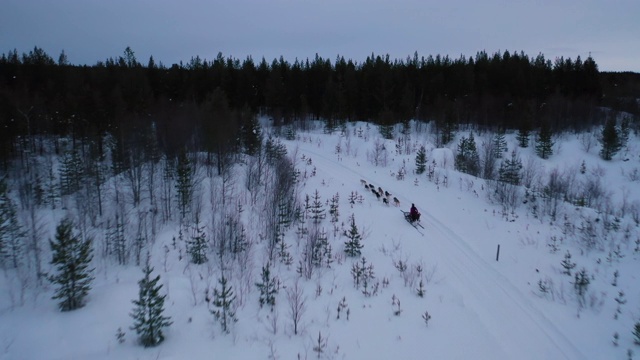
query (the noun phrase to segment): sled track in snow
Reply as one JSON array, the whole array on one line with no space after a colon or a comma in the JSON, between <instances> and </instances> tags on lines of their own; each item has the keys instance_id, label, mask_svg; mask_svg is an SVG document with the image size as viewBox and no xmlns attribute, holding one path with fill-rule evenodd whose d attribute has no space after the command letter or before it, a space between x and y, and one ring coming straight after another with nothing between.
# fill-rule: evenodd
<instances>
[{"instance_id":1,"label":"sled track in snow","mask_svg":"<svg viewBox=\"0 0 640 360\"><path fill-rule=\"evenodd\" d=\"M517 350L513 355L523 359L525 354L530 355L532 359L546 358L587 359L542 312L533 305L530 299L517 288L503 275L491 266L467 245L464 240L451 229L442 223L429 213L423 213L427 218L430 228L440 233L455 246L456 254L461 255L453 257L450 253L446 255L448 260L454 264L458 277L465 283L474 288L474 294L486 297L484 301L488 304L496 299L491 295L500 290L511 301L485 310L485 315L496 318L514 315L526 316L525 320L529 319L529 324L518 323L520 328L511 330L520 332L527 331L527 335L520 336L519 338L535 337L542 341L547 340L546 344L553 344L552 348L541 349L544 343L531 341L526 344L517 344ZM438 240L429 244L438 247L443 254L448 252ZM509 335L510 329L503 329L496 332L505 336ZM529 345L532 349L523 349L523 345ZM510 314L508 310L516 310ZM537 335L531 332L537 330Z\"/></svg>"},{"instance_id":2,"label":"sled track in snow","mask_svg":"<svg viewBox=\"0 0 640 360\"><path fill-rule=\"evenodd\" d=\"M441 222L429 212L423 209L423 219L428 224L426 241L447 261L452 272L464 285L473 290L474 299L465 299L474 304L475 309L487 328L491 329L503 345L503 350L514 358L549 359L582 359L587 358L527 297L503 275L484 260L453 230ZM353 184L358 184L360 179L367 179L368 177L350 167L316 152L304 146L300 150L314 157L317 165L322 165L323 170L328 170L329 175L336 177L334 172L329 171L331 167L340 167L344 172L353 174ZM511 316L518 316L522 322L509 321L505 323L517 324L508 329L500 324L500 320ZM397 193L393 194L406 204L410 202L407 197ZM496 304L496 299L510 299ZM437 236L430 236L437 233L441 234L440 240ZM499 291L503 296L494 296ZM524 342L520 339L531 339ZM513 334L521 334L514 338Z\"/></svg>"}]
</instances>

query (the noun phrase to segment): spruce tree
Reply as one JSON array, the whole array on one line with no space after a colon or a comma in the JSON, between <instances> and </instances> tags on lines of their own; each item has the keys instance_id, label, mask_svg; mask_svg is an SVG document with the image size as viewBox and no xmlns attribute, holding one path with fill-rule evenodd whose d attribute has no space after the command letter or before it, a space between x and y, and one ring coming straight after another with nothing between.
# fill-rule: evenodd
<instances>
[{"instance_id":1,"label":"spruce tree","mask_svg":"<svg viewBox=\"0 0 640 360\"><path fill-rule=\"evenodd\" d=\"M60 172L60 176L61 190L63 195L71 194L76 192L81 188L84 171L84 168L82 160L77 150L73 149L63 157Z\"/></svg>"},{"instance_id":2,"label":"spruce tree","mask_svg":"<svg viewBox=\"0 0 640 360\"><path fill-rule=\"evenodd\" d=\"M416 165L416 174L421 174L425 172L427 159L426 158L426 151L424 146L421 146L418 151L416 155L415 161Z\"/></svg>"},{"instance_id":3,"label":"spruce tree","mask_svg":"<svg viewBox=\"0 0 640 360\"><path fill-rule=\"evenodd\" d=\"M520 125L517 135L518 146L523 148L527 148L529 144L530 129L529 122L525 120Z\"/></svg>"},{"instance_id":4,"label":"spruce tree","mask_svg":"<svg viewBox=\"0 0 640 360\"><path fill-rule=\"evenodd\" d=\"M543 159L548 159L553 153L553 147L554 143L552 139L552 133L548 123L545 121L543 121L540 128L537 139L536 147L535 149L538 156Z\"/></svg>"},{"instance_id":5,"label":"spruce tree","mask_svg":"<svg viewBox=\"0 0 640 360\"><path fill-rule=\"evenodd\" d=\"M521 171L523 166L520 159L515 151L512 151L510 159L505 159L501 164L499 171L499 181L514 185L520 185L521 177Z\"/></svg>"},{"instance_id":6,"label":"spruce tree","mask_svg":"<svg viewBox=\"0 0 640 360\"><path fill-rule=\"evenodd\" d=\"M327 234L323 228L318 231L317 235L317 239L312 250L312 262L314 266L319 267L325 265L329 267L332 261L331 246L328 240Z\"/></svg>"},{"instance_id":7,"label":"spruce tree","mask_svg":"<svg viewBox=\"0 0 640 360\"><path fill-rule=\"evenodd\" d=\"M151 277L153 269L148 262L143 270L144 276L139 282L139 295L138 300L132 301L135 306L134 310L129 314L134 320L134 325L130 328L138 334L140 343L145 347L151 347L160 344L164 339L163 329L171 325L170 317L163 315L164 311L164 303L166 295L159 295L163 284L158 284L160 278L160 274L153 279Z\"/></svg>"},{"instance_id":8,"label":"spruce tree","mask_svg":"<svg viewBox=\"0 0 640 360\"><path fill-rule=\"evenodd\" d=\"M311 212L311 218L315 224L319 224L325 217L326 216L324 206L319 194L318 190L315 190L310 210Z\"/></svg>"},{"instance_id":9,"label":"spruce tree","mask_svg":"<svg viewBox=\"0 0 640 360\"><path fill-rule=\"evenodd\" d=\"M635 323L633 332L632 333L634 337L634 342L636 345L640 345L640 321Z\"/></svg>"},{"instance_id":10,"label":"spruce tree","mask_svg":"<svg viewBox=\"0 0 640 360\"><path fill-rule=\"evenodd\" d=\"M260 307L266 304L267 305L271 306L272 310L275 305L275 296L278 292L278 280L271 275L270 264L268 263L262 267L261 279L261 283L255 283L260 293L259 299Z\"/></svg>"},{"instance_id":11,"label":"spruce tree","mask_svg":"<svg viewBox=\"0 0 640 360\"><path fill-rule=\"evenodd\" d=\"M567 249L564 259L561 263L562 266L565 270L562 272L570 277L572 269L576 266L576 263L572 262L571 259L571 255L569 251Z\"/></svg>"},{"instance_id":12,"label":"spruce tree","mask_svg":"<svg viewBox=\"0 0 640 360\"><path fill-rule=\"evenodd\" d=\"M241 115L243 118L243 124L241 130L241 137L245 153L251 156L258 154L260 150L262 139L262 131L257 117L251 114L251 109L245 106L241 111Z\"/></svg>"},{"instance_id":13,"label":"spruce tree","mask_svg":"<svg viewBox=\"0 0 640 360\"><path fill-rule=\"evenodd\" d=\"M353 214L350 219L351 219L351 226L349 230L344 232L344 235L349 239L345 243L345 252L348 256L353 257L359 256L363 247L361 243L362 237L359 233L359 231L355 223L355 217Z\"/></svg>"},{"instance_id":14,"label":"spruce tree","mask_svg":"<svg viewBox=\"0 0 640 360\"><path fill-rule=\"evenodd\" d=\"M458 150L454 160L456 170L475 176L477 176L480 170L480 163L475 140L472 131L468 138L462 137L458 145Z\"/></svg>"},{"instance_id":15,"label":"spruce tree","mask_svg":"<svg viewBox=\"0 0 640 360\"><path fill-rule=\"evenodd\" d=\"M466 152L468 140L464 135L459 141L457 148L457 152L455 156L454 162L454 166L456 170L466 173L468 172L467 167L467 156Z\"/></svg>"},{"instance_id":16,"label":"spruce tree","mask_svg":"<svg viewBox=\"0 0 640 360\"><path fill-rule=\"evenodd\" d=\"M337 223L339 220L339 194L337 193L330 199L329 213L331 216L331 223Z\"/></svg>"},{"instance_id":17,"label":"spruce tree","mask_svg":"<svg viewBox=\"0 0 640 360\"><path fill-rule=\"evenodd\" d=\"M92 250L90 240L81 241L78 236L74 235L72 229L73 225L70 220L64 218L56 228L55 242L50 240L50 244L53 255L51 264L55 266L57 270L57 274L49 277L49 281L58 286L52 300L60 299L59 308L63 311L70 311L84 306L84 301L91 287L93 269L88 269L92 259Z\"/></svg>"},{"instance_id":18,"label":"spruce tree","mask_svg":"<svg viewBox=\"0 0 640 360\"><path fill-rule=\"evenodd\" d=\"M627 146L629 138L631 127L631 121L630 117L626 116L622 119L619 134L619 140L620 146L621 148Z\"/></svg>"},{"instance_id":19,"label":"spruce tree","mask_svg":"<svg viewBox=\"0 0 640 360\"><path fill-rule=\"evenodd\" d=\"M207 255L208 245L206 238L206 234L204 230L204 226L200 226L197 221L193 228L193 233L191 237L187 242L187 252L189 253L192 263L197 264L202 264L208 261Z\"/></svg>"},{"instance_id":20,"label":"spruce tree","mask_svg":"<svg viewBox=\"0 0 640 360\"><path fill-rule=\"evenodd\" d=\"M507 151L507 143L505 138L505 134L503 131L499 131L494 135L493 142L493 154L492 154L494 158L499 159L503 157L503 153Z\"/></svg>"},{"instance_id":21,"label":"spruce tree","mask_svg":"<svg viewBox=\"0 0 640 360\"><path fill-rule=\"evenodd\" d=\"M229 333L231 324L237 320L234 307L235 297L232 287L228 283L228 281L224 275L218 280L220 287L220 291L218 288L214 288L213 293L214 298L212 302L215 309L209 310L214 316L217 321L219 321L222 329L225 333Z\"/></svg>"},{"instance_id":22,"label":"spruce tree","mask_svg":"<svg viewBox=\"0 0 640 360\"><path fill-rule=\"evenodd\" d=\"M618 132L616 128L616 122L614 118L609 118L606 122L601 134L601 142L602 148L600 152L600 156L605 160L609 161L620 150L621 146L620 138Z\"/></svg>"},{"instance_id":23,"label":"spruce tree","mask_svg":"<svg viewBox=\"0 0 640 360\"><path fill-rule=\"evenodd\" d=\"M176 171L176 188L178 199L178 203L180 211L181 217L184 218L188 212L191 202L191 198L193 191L193 173L190 161L185 151L181 151L178 157L178 161Z\"/></svg>"},{"instance_id":24,"label":"spruce tree","mask_svg":"<svg viewBox=\"0 0 640 360\"><path fill-rule=\"evenodd\" d=\"M125 228L124 219L117 214L116 215L114 224L112 228L108 222L108 225L106 237L108 252L114 256L120 265L126 265L127 261L127 243L125 235Z\"/></svg>"},{"instance_id":25,"label":"spruce tree","mask_svg":"<svg viewBox=\"0 0 640 360\"><path fill-rule=\"evenodd\" d=\"M16 208L15 204L9 195L8 187L4 179L0 179L0 264L8 263L14 268L18 267L23 249L23 245L24 235L18 222Z\"/></svg>"}]
</instances>

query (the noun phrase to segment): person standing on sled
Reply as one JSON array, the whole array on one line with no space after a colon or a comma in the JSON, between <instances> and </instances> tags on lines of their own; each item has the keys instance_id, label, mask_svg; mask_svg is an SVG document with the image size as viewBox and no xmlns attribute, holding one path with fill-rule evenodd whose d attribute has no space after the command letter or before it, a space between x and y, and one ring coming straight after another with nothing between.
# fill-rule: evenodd
<instances>
[{"instance_id":1,"label":"person standing on sled","mask_svg":"<svg viewBox=\"0 0 640 360\"><path fill-rule=\"evenodd\" d=\"M411 222L419 221L420 217L421 214L418 211L413 202L409 213Z\"/></svg>"}]
</instances>

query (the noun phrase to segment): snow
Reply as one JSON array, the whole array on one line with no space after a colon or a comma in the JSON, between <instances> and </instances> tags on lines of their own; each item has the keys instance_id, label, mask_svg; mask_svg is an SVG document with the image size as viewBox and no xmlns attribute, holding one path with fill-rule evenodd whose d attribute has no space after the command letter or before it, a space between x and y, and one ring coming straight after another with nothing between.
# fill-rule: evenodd
<instances>
[{"instance_id":1,"label":"snow","mask_svg":"<svg viewBox=\"0 0 640 360\"><path fill-rule=\"evenodd\" d=\"M136 343L130 316L142 271L137 266L121 266L95 259L96 277L86 307L62 314L57 309L51 286L27 288L23 306L17 300L19 284L10 270L5 270L0 280L0 359L88 359L317 358L313 349L320 333L327 343L322 358L337 359L470 359L600 359L623 358L629 349L640 351L633 343L632 325L640 319L639 253L633 251L640 232L628 214L620 219L620 230L607 232L609 239L616 239L625 257L609 260L609 241L603 249L584 250L577 234L562 234L565 222L580 226L580 214L604 217L600 212L564 204L558 221L552 222L548 215L535 218L523 203L512 212L502 213L502 208L488 199L489 188L484 181L453 170L454 141L446 148L434 148L421 133L413 135L411 153L401 154L388 150L387 166L374 166L366 159L379 135L371 125L356 123L348 126L346 134L324 134L321 129L297 133L296 141L282 141L296 157L295 165L305 175L300 193L312 195L317 189L325 202L338 192L341 223L353 214L364 237L362 255L372 266L379 286L377 294L367 297L354 287L350 272L353 263L362 259L345 258L343 251L344 236L334 237L328 219L323 222L335 254L339 255L330 268L317 269L308 281L294 271L302 250L297 246L295 229L290 230L285 238L296 261L289 267L278 263L274 270L288 290L297 280L306 298L300 333L294 336L285 289L280 289L274 311L258 307L257 283L264 257L261 244L254 248L247 290L241 293L242 279L233 278L235 293L244 299L230 334L223 334L204 302L204 290L216 285L218 267L212 259L209 265L191 265L169 245L178 232L175 224L166 225L153 244L151 261L164 286L166 313L175 323L165 331L166 342L147 350ZM637 139L632 136L629 147L609 163L597 157L597 146L585 154L578 135L566 135L556 140L555 154L548 160L537 159L541 178L554 168L573 172L579 178L598 173L611 195L611 210L640 201L640 186L628 176L639 166ZM563 274L560 264L566 251L570 251L577 270L584 267L592 277L585 308L579 308L571 277ZM426 175L414 175L416 149L423 144L428 150L428 165L435 159L437 181L429 181ZM385 205L361 185L360 178L389 192L400 200L401 206ZM423 237L405 222L399 210L407 210L414 202L422 213ZM426 292L424 297L417 296L418 278L411 275L420 264ZM551 279L555 290L553 296L539 292L538 281ZM628 301L615 321L616 297L621 289ZM349 307L349 320L344 312L337 320L337 306L344 297ZM532 148L518 149L524 163L536 158ZM409 264L406 278L393 266L400 260ZM348 197L353 191L363 196L363 203L349 204ZM126 334L126 341L120 345L114 337L119 326ZM552 236L562 240L554 254L548 245ZM260 228L249 225L250 237L258 241ZM403 165L408 171L403 181L394 176ZM515 149L515 134L507 134L510 150ZM401 313L395 316L393 298L400 300ZM620 334L619 347L611 344L615 331ZM620 273L617 287L610 285L616 270ZM580 174L577 169L584 160L588 173ZM421 316L427 311L432 317L427 326ZM628 241L621 235L629 223ZM395 149L395 142L389 139L387 149ZM342 144L341 154L335 153L338 142ZM357 136L356 129L364 130L365 136ZM48 225L55 228L55 214ZM479 147L483 136L475 134Z\"/></svg>"}]
</instances>

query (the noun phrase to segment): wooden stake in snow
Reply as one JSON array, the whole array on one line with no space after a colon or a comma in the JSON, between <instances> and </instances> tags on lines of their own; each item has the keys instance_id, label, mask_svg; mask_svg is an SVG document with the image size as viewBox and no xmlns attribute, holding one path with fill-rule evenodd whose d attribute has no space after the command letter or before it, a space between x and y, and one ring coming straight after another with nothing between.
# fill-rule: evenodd
<instances>
[{"instance_id":1,"label":"wooden stake in snow","mask_svg":"<svg viewBox=\"0 0 640 360\"><path fill-rule=\"evenodd\" d=\"M498 244L497 247L496 261L499 261L500 248L500 244Z\"/></svg>"}]
</instances>

